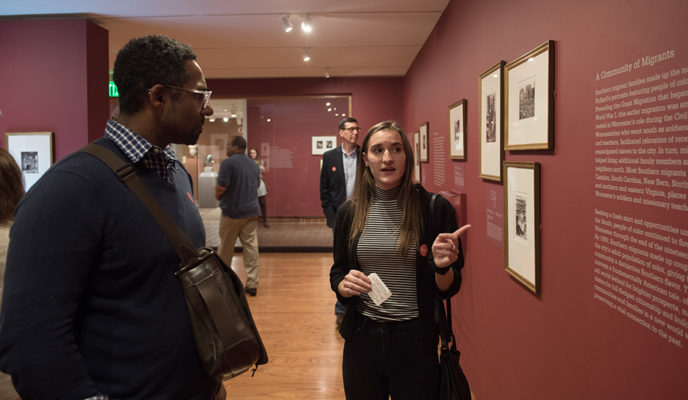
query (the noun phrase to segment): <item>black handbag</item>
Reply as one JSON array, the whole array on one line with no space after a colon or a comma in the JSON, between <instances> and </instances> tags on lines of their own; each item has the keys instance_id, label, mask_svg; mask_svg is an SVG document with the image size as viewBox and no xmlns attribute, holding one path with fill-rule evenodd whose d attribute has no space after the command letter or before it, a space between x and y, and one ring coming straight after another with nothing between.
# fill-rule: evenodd
<instances>
[{"instance_id":1,"label":"black handbag","mask_svg":"<svg viewBox=\"0 0 688 400\"><path fill-rule=\"evenodd\" d=\"M165 212L141 180L132 164L123 160L105 147L91 143L81 150L96 157L109 166L123 183L127 185L139 198L161 227L180 260L179 268L175 273L182 284L198 354L203 367L210 376L218 380L232 378L246 371L255 364L254 374L258 365L266 364L268 360L267 354L251 314L241 280L210 248L196 249L186 235Z\"/></svg>"},{"instance_id":2,"label":"black handbag","mask_svg":"<svg viewBox=\"0 0 688 400\"><path fill-rule=\"evenodd\" d=\"M460 365L460 352L456 346L456 340L453 333L451 310L451 299L445 299L442 301L438 293L436 297L435 320L438 322L440 335L440 379L439 400L471 400L471 393L467 378ZM433 193L429 202L430 218L434 218L434 205L438 195ZM434 220L432 220L433 229L438 233Z\"/></svg>"},{"instance_id":3,"label":"black handbag","mask_svg":"<svg viewBox=\"0 0 688 400\"><path fill-rule=\"evenodd\" d=\"M452 330L451 313L451 299L446 299L438 304L440 324L440 368L441 372L440 391L439 400L471 400L471 393L468 381L460 365L460 352L456 346L456 341ZM446 316L444 310L443 303L446 304Z\"/></svg>"}]
</instances>

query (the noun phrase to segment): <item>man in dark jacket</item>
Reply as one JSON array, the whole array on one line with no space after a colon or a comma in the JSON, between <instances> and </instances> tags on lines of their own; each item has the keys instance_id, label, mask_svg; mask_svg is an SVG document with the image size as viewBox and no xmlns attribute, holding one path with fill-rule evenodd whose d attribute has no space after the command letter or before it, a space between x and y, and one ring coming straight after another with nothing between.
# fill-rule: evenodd
<instances>
[{"instance_id":1,"label":"man in dark jacket","mask_svg":"<svg viewBox=\"0 0 688 400\"><path fill-rule=\"evenodd\" d=\"M77 152L62 159L34 184L18 206L9 247L0 333L0 369L11 374L16 388L23 398L164 400L169 399L203 400L225 398L221 384L207 374L199 361L182 286L175 274L179 260L162 230L142 203L103 162L84 152ZM146 187L172 219L198 248L205 245L205 230L194 200L191 178L169 145L173 143L194 145L201 133L205 117L213 114L205 78L191 48L175 40L155 35L130 40L119 52L114 67L113 78L120 94L119 112L105 126L105 136L95 141L132 165Z\"/></svg>"},{"instance_id":2,"label":"man in dark jacket","mask_svg":"<svg viewBox=\"0 0 688 400\"><path fill-rule=\"evenodd\" d=\"M356 170L360 149L357 143L360 128L356 119L350 117L342 120L339 125L339 135L342 139L340 147L324 152L320 180L320 192L321 204L329 227L334 229L335 216L338 208L353 195L356 177ZM335 305L336 325L340 326L347 308L338 301Z\"/></svg>"}]
</instances>

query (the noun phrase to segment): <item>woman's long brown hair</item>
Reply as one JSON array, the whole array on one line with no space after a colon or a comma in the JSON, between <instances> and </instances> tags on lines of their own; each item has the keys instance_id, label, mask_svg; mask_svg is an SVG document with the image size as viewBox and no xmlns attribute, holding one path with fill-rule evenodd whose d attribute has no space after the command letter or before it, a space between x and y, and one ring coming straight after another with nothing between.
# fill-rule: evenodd
<instances>
[{"instance_id":1,"label":"woman's long brown hair","mask_svg":"<svg viewBox=\"0 0 688 400\"><path fill-rule=\"evenodd\" d=\"M5 223L13 220L15 208L24 193L22 174L12 155L0 147L0 223Z\"/></svg>"}]
</instances>

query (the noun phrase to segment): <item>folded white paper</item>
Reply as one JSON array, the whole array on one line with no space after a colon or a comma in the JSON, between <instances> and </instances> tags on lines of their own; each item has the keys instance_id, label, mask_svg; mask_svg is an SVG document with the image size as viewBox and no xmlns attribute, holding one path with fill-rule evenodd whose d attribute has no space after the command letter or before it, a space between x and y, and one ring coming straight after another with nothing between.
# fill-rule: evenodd
<instances>
[{"instance_id":1,"label":"folded white paper","mask_svg":"<svg viewBox=\"0 0 688 400\"><path fill-rule=\"evenodd\" d=\"M375 304L379 306L391 296L391 292L385 284L379 277L376 273L372 273L367 276L371 281L371 290L368 294Z\"/></svg>"}]
</instances>

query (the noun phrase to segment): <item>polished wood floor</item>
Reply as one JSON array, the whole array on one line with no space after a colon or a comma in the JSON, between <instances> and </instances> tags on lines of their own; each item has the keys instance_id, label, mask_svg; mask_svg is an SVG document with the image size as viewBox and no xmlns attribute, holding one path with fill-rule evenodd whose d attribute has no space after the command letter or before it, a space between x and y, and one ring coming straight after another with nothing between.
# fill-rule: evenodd
<instances>
[{"instance_id":1,"label":"polished wood floor","mask_svg":"<svg viewBox=\"0 0 688 400\"><path fill-rule=\"evenodd\" d=\"M335 318L333 312L335 297L329 286L329 270L332 263L332 253L260 253L258 296L249 298L250 307L269 356L269 363L259 368L252 378L250 372L225 382L228 398L233 400L252 399L292 399L333 400L344 399L341 371L343 340L335 329ZM245 281L245 274L241 254L233 258L232 267Z\"/></svg>"}]
</instances>

